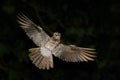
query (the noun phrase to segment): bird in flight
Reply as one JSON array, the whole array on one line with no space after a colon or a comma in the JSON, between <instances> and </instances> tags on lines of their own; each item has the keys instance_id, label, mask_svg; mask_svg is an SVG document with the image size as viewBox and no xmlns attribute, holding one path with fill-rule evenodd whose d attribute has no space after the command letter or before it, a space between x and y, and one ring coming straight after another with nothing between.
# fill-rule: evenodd
<instances>
[{"instance_id":1,"label":"bird in flight","mask_svg":"<svg viewBox=\"0 0 120 80\"><path fill-rule=\"evenodd\" d=\"M45 69L49 70L49 69L54 67L53 60L53 56L51 55L55 55L54 56L59 58L64 61L71 62L83 62L94 61L95 55L95 49L89 48L78 47L75 45L67 45L63 44L60 42L61 34L57 32L53 33L53 36L51 37L39 26L37 25L27 17L23 14L18 16L17 15L18 20L18 24L19 23L21 28L25 31L28 37L34 42L37 47L35 48L30 48L29 51L30 52L29 57L33 64L40 69Z\"/></svg>"}]
</instances>

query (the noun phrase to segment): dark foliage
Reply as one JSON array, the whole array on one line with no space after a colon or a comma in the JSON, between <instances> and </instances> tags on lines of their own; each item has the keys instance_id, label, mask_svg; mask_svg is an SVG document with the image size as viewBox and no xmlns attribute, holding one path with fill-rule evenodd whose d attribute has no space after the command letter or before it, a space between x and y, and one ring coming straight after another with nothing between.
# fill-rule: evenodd
<instances>
[{"instance_id":1,"label":"dark foliage","mask_svg":"<svg viewBox=\"0 0 120 80\"><path fill-rule=\"evenodd\" d=\"M8 0L1 0L0 3L0 80L120 80L120 58L119 60L120 52L120 3L115 0L60 0ZM20 28L17 22L17 18L16 17L19 13L23 13L35 22L43 27L44 30L51 36L53 32L57 31L61 33L62 33L62 42L69 44L71 43L79 46L96 48L97 56L98 56L95 62L83 63L67 63L58 59L54 57L54 62L55 68L48 71L46 70L40 70L33 65L30 60L28 56L29 52L28 53L28 48L35 47L34 43L26 36L24 31Z\"/></svg>"}]
</instances>

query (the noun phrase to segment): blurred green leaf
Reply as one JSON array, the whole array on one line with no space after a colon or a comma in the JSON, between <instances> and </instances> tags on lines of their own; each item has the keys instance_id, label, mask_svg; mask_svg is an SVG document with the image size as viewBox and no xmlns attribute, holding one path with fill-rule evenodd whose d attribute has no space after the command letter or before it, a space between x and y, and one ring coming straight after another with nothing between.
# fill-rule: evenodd
<instances>
[{"instance_id":1,"label":"blurred green leaf","mask_svg":"<svg viewBox=\"0 0 120 80\"><path fill-rule=\"evenodd\" d=\"M15 10L14 6L10 5L4 5L3 7L3 11L8 14L13 14Z\"/></svg>"}]
</instances>

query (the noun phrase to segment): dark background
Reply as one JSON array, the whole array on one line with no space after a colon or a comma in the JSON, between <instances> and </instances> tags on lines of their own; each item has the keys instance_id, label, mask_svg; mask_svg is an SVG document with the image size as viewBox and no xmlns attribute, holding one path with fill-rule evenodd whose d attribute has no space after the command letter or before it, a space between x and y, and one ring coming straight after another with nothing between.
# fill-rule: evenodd
<instances>
[{"instance_id":1,"label":"dark background","mask_svg":"<svg viewBox=\"0 0 120 80\"><path fill-rule=\"evenodd\" d=\"M116 0L61 0L9 0L0 0L0 80L120 80L120 52L120 38L119 40L120 34L120 3ZM36 47L32 41L27 37L24 31L20 28L16 17L19 13L23 13L27 16L33 21L37 24L39 24L51 37L53 32L57 31L61 33L62 35L62 41L66 44L74 44L78 46L95 48L97 53L96 55L98 56L95 61L96 62L82 63L69 63L62 61L57 58L54 57L54 68L50 70L40 70L33 65L30 60L28 56L29 52L28 51L29 48Z\"/></svg>"}]
</instances>

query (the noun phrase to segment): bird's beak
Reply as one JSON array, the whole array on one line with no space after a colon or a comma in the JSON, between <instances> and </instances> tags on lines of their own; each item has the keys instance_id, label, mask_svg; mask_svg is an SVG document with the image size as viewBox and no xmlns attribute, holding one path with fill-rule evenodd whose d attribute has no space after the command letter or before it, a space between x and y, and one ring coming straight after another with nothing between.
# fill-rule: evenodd
<instances>
[{"instance_id":1,"label":"bird's beak","mask_svg":"<svg viewBox=\"0 0 120 80\"><path fill-rule=\"evenodd\" d=\"M53 39L56 41L60 41L60 36L53 36Z\"/></svg>"}]
</instances>

